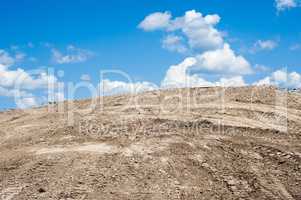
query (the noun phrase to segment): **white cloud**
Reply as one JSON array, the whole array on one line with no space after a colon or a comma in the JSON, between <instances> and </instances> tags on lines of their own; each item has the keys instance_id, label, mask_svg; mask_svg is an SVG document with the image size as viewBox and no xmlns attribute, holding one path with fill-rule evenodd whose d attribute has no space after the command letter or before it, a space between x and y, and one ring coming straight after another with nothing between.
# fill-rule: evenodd
<instances>
[{"instance_id":1,"label":"white cloud","mask_svg":"<svg viewBox=\"0 0 301 200\"><path fill-rule=\"evenodd\" d=\"M202 13L196 12L195 10L191 10L186 12L184 16L175 18L176 19L171 19L171 15L169 12L161 13L154 13L148 16L140 23L139 27L147 31L151 31L163 29L167 32L174 32L180 30L188 39L188 43L191 48L198 48L206 50L211 49L220 48L223 44L223 34L217 30L214 26L219 23L220 19L219 15L211 15L203 16Z\"/></svg>"},{"instance_id":2,"label":"white cloud","mask_svg":"<svg viewBox=\"0 0 301 200\"><path fill-rule=\"evenodd\" d=\"M4 68L4 67L6 68L11 66L22 61L23 61L26 56L26 54L20 51L16 51L13 56L11 55L6 51L2 49L0 49L0 66L1 64L0 68Z\"/></svg>"},{"instance_id":3,"label":"white cloud","mask_svg":"<svg viewBox=\"0 0 301 200\"><path fill-rule=\"evenodd\" d=\"M275 49L278 45L279 44L275 41L271 40L260 40L256 41L255 45L254 43L253 51L264 50L271 50Z\"/></svg>"},{"instance_id":4,"label":"white cloud","mask_svg":"<svg viewBox=\"0 0 301 200\"><path fill-rule=\"evenodd\" d=\"M203 16L203 14L194 10L186 11L184 15L173 19L169 12L164 23L159 26L152 25L147 31L163 30L169 34L163 41L162 47L172 51L183 52L191 50L191 52L200 51L202 52L187 58L179 64L170 66L164 78L161 83L161 87L165 88L176 87L188 87L211 86L241 86L246 84L242 76L241 75L251 74L253 71L250 64L243 56L237 55L235 53L231 48L229 44L224 41L223 32L216 29L216 25L220 22L221 18L216 14ZM208 73L218 79L216 82L205 80L208 75ZM155 17L157 13L154 15L152 14L146 17L142 23L149 20L149 16ZM268 44L261 44L267 48ZM153 17L152 22L156 21ZM207 76L203 74L207 72Z\"/></svg>"},{"instance_id":5,"label":"white cloud","mask_svg":"<svg viewBox=\"0 0 301 200\"><path fill-rule=\"evenodd\" d=\"M163 39L162 43L162 47L170 51L174 51L180 53L184 53L188 50L184 44L183 43L183 38L179 36L173 35L169 35Z\"/></svg>"},{"instance_id":6,"label":"white cloud","mask_svg":"<svg viewBox=\"0 0 301 200\"><path fill-rule=\"evenodd\" d=\"M0 95L13 98L14 97L16 101L15 102L19 108L25 108L25 107L37 105L37 98L31 93L27 91L45 90L48 91L49 86L56 87L58 83L58 79L54 75L48 74L43 70L38 70L26 71L20 68L15 69L13 70L9 68L15 64L18 58L16 55L14 58L5 51L0 49Z\"/></svg>"},{"instance_id":7,"label":"white cloud","mask_svg":"<svg viewBox=\"0 0 301 200\"><path fill-rule=\"evenodd\" d=\"M195 65L197 62L196 58L193 57L187 58L181 63L180 64L171 66L166 73L165 77L161 83L161 87L166 88L176 88L191 87L206 86L210 86L214 85L210 82L209 82L202 78L198 75L197 74L191 75L188 73L188 69Z\"/></svg>"},{"instance_id":8,"label":"white cloud","mask_svg":"<svg viewBox=\"0 0 301 200\"><path fill-rule=\"evenodd\" d=\"M80 78L82 81L91 81L91 77L87 74L82 74Z\"/></svg>"},{"instance_id":9,"label":"white cloud","mask_svg":"<svg viewBox=\"0 0 301 200\"><path fill-rule=\"evenodd\" d=\"M2 65L2 67L7 67L13 65L15 62L14 58L13 58L5 51L1 49L0 50L0 65Z\"/></svg>"},{"instance_id":10,"label":"white cloud","mask_svg":"<svg viewBox=\"0 0 301 200\"><path fill-rule=\"evenodd\" d=\"M225 74L234 74L238 75L239 74L243 75L252 73L252 71L251 67L249 63L244 57L235 55L235 54L231 48L230 48L229 44L225 43L223 47L223 48L211 51L204 52L203 54L199 55L196 56L197 62L193 68L196 70L206 71L211 72Z\"/></svg>"},{"instance_id":11,"label":"white cloud","mask_svg":"<svg viewBox=\"0 0 301 200\"><path fill-rule=\"evenodd\" d=\"M23 97L16 100L17 107L22 109L34 107L39 105L35 97Z\"/></svg>"},{"instance_id":12,"label":"white cloud","mask_svg":"<svg viewBox=\"0 0 301 200\"><path fill-rule=\"evenodd\" d=\"M281 11L297 7L299 2L297 1L299 0L276 0L276 7L278 11Z\"/></svg>"},{"instance_id":13,"label":"white cloud","mask_svg":"<svg viewBox=\"0 0 301 200\"><path fill-rule=\"evenodd\" d=\"M165 28L169 26L171 15L169 12L163 12L165 13L160 12L156 12L151 14L146 17L145 18L138 26L140 28L146 31L151 31Z\"/></svg>"},{"instance_id":14,"label":"white cloud","mask_svg":"<svg viewBox=\"0 0 301 200\"><path fill-rule=\"evenodd\" d=\"M66 52L65 54L56 49L52 49L52 56L54 61L59 64L77 63L84 62L90 58L93 54L91 51L83 49L78 48L72 45L69 45L66 50Z\"/></svg>"},{"instance_id":15,"label":"white cloud","mask_svg":"<svg viewBox=\"0 0 301 200\"><path fill-rule=\"evenodd\" d=\"M177 65L174 65L170 67L165 76L165 77L161 83L161 87L166 88L174 88L195 87L202 87L221 86L228 87L232 86L234 87L247 85L244 81L242 76L236 76L222 77L216 82L211 82L202 77L200 74L194 73L196 74L191 74L189 73L189 69L193 67L197 64L197 59L193 57L189 57L191 58L186 58L183 62Z\"/></svg>"},{"instance_id":16,"label":"white cloud","mask_svg":"<svg viewBox=\"0 0 301 200\"><path fill-rule=\"evenodd\" d=\"M134 83L129 82L117 81L113 81L106 79L105 79L99 84L101 95L109 95L122 94L126 93L135 94L140 92L154 90L159 88L154 84L149 82L132 82Z\"/></svg>"},{"instance_id":17,"label":"white cloud","mask_svg":"<svg viewBox=\"0 0 301 200\"><path fill-rule=\"evenodd\" d=\"M288 73L286 70L282 69L274 72L269 76L262 79L254 83L254 85L274 85L279 87L292 88L301 88L301 76L300 74L296 72L292 72Z\"/></svg>"},{"instance_id":18,"label":"white cloud","mask_svg":"<svg viewBox=\"0 0 301 200\"><path fill-rule=\"evenodd\" d=\"M131 83L120 81L114 81L106 79L102 81L99 85L101 93L99 94L104 95L129 94L136 94L140 92L155 90L161 88L165 89L170 88L175 88L198 87L210 87L217 86L228 87L232 87L245 86L246 84L242 76L234 76L224 77L215 82L211 82L202 77L198 74L188 74L188 68L194 65L196 61L195 58L186 58L183 62L177 65L171 66L167 72L165 77L162 81L160 87L152 83L148 82L135 82Z\"/></svg>"},{"instance_id":19,"label":"white cloud","mask_svg":"<svg viewBox=\"0 0 301 200\"><path fill-rule=\"evenodd\" d=\"M168 28L170 32L171 31L181 30L188 39L188 43L191 48L198 48L206 50L218 48L222 46L224 41L223 40L222 33L217 30L214 26L220 21L220 17L217 15L211 15L203 16L202 13L191 10L192 11L187 11L183 17L179 17L173 20Z\"/></svg>"},{"instance_id":20,"label":"white cloud","mask_svg":"<svg viewBox=\"0 0 301 200\"><path fill-rule=\"evenodd\" d=\"M5 68L3 69L0 68L0 86L8 88L13 88L18 87L19 89L23 89L32 90L42 88L47 88L49 82L57 82L57 78L51 75L47 75L45 72L39 71L35 71L34 74L30 74L22 69L20 68L19 68L15 70L10 70Z\"/></svg>"}]
</instances>

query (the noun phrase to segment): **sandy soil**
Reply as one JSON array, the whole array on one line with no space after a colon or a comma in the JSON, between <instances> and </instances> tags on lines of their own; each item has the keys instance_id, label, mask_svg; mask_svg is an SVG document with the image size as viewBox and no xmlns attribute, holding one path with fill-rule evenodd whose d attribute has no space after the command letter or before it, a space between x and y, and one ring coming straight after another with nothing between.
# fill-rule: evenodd
<instances>
[{"instance_id":1,"label":"sandy soil","mask_svg":"<svg viewBox=\"0 0 301 200\"><path fill-rule=\"evenodd\" d=\"M26 110L11 110L0 113L0 200L14 199L80 199L151 199L155 200L168 199L270 199L301 200L301 93L280 91L272 87L243 87L241 88L196 88L147 92L133 96L125 95L97 98L91 110L91 100L67 102Z\"/></svg>"}]
</instances>

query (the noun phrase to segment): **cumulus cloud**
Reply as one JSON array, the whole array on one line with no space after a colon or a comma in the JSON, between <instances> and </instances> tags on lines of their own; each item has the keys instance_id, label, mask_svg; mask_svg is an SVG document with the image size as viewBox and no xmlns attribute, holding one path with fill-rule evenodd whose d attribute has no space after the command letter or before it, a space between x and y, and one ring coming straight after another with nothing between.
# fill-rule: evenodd
<instances>
[{"instance_id":1,"label":"cumulus cloud","mask_svg":"<svg viewBox=\"0 0 301 200\"><path fill-rule=\"evenodd\" d=\"M249 63L241 56L236 56L228 44L225 44L223 48L215 50L205 52L202 54L192 57L187 58L182 62L180 64L171 66L168 70L161 84L163 88L173 87L171 88L180 87L189 87L212 86L218 85L231 86L240 86L245 85L243 78L238 75L243 75L252 73L252 69ZM219 81L215 82L211 82L204 79L199 73L206 73L210 72L216 75L222 75ZM226 74L228 78L222 77ZM192 71L193 73L189 73Z\"/></svg>"},{"instance_id":2,"label":"cumulus cloud","mask_svg":"<svg viewBox=\"0 0 301 200\"><path fill-rule=\"evenodd\" d=\"M249 63L244 57L235 55L234 51L231 49L229 44L225 43L223 47L223 48L205 52L202 54L196 56L197 62L194 66L193 68L196 70L206 71L211 72L223 74L239 74L243 75L252 73L252 71L251 67Z\"/></svg>"},{"instance_id":3,"label":"cumulus cloud","mask_svg":"<svg viewBox=\"0 0 301 200\"><path fill-rule=\"evenodd\" d=\"M148 16L140 23L139 27L148 31L162 30L169 34L162 41L162 47L168 50L182 53L187 51L196 52L194 55L187 58L177 65L173 65L169 67L164 78L161 83L161 87L165 88L176 87L189 87L212 86L242 86L246 84L242 76L243 75L251 74L253 71L251 65L243 56L235 54L235 53L228 43L224 41L223 35L224 37L223 31L219 31L216 26L221 20L220 16L216 14L203 15L203 14L194 10L186 11L183 16L173 18L169 12L161 13L154 13ZM272 44L266 41L262 41L257 44L264 48L274 48L274 43ZM214 75L217 80L215 81L210 81L206 80L206 74ZM164 23L155 23L159 17L165 15ZM140 25L151 24L148 29Z\"/></svg>"},{"instance_id":4,"label":"cumulus cloud","mask_svg":"<svg viewBox=\"0 0 301 200\"><path fill-rule=\"evenodd\" d=\"M83 49L78 48L72 45L69 45L67 48L65 53L63 53L58 50L54 48L52 50L52 55L53 61L59 64L63 64L76 63L84 62L90 58L93 54L91 51Z\"/></svg>"},{"instance_id":5,"label":"cumulus cloud","mask_svg":"<svg viewBox=\"0 0 301 200\"><path fill-rule=\"evenodd\" d=\"M155 84L148 82L130 82L116 81L112 81L108 79L103 79L99 85L101 95L111 95L128 93L135 94L141 92L153 90L158 89L158 88Z\"/></svg>"},{"instance_id":6,"label":"cumulus cloud","mask_svg":"<svg viewBox=\"0 0 301 200\"><path fill-rule=\"evenodd\" d=\"M222 32L218 31L215 27L220 22L220 18L217 14L203 16L203 14L194 10L189 10L184 15L173 19L170 12L159 12L150 14L139 24L139 28L148 31L162 30L169 34L162 40L162 47L168 50L182 53L189 50L204 51L193 56L188 57L178 64L170 66L161 82L161 88L199 87L206 86L242 86L246 84L242 76L253 72L250 64L243 56L237 55L231 48L229 44L224 41ZM129 83L118 81L104 80L100 85L104 94L129 93L135 93L139 91L151 90L159 88L152 83L146 82ZM206 80L204 73L208 73L215 74L217 81L212 81Z\"/></svg>"},{"instance_id":7,"label":"cumulus cloud","mask_svg":"<svg viewBox=\"0 0 301 200\"><path fill-rule=\"evenodd\" d=\"M161 81L161 86L164 88L178 88L189 87L208 86L212 86L212 83L207 81L201 77L197 74L192 75L188 73L189 68L193 67L197 62L196 58L192 57L188 58L187 58L182 62L180 64L171 66L166 73L166 74L162 82Z\"/></svg>"},{"instance_id":8,"label":"cumulus cloud","mask_svg":"<svg viewBox=\"0 0 301 200\"><path fill-rule=\"evenodd\" d=\"M278 11L288 10L289 9L297 7L299 2L298 0L276 0L276 7Z\"/></svg>"},{"instance_id":9,"label":"cumulus cloud","mask_svg":"<svg viewBox=\"0 0 301 200\"><path fill-rule=\"evenodd\" d=\"M148 16L140 23L139 27L146 31L163 30L167 32L172 32L181 31L181 33L187 37L188 41L188 45L192 48L198 48L206 50L210 49L214 49L222 46L224 41L223 40L223 34L216 29L215 25L219 23L220 19L219 15L209 15L203 16L203 14L194 10L191 10L186 12L184 16L173 19L169 12L159 13L153 13Z\"/></svg>"},{"instance_id":10,"label":"cumulus cloud","mask_svg":"<svg viewBox=\"0 0 301 200\"><path fill-rule=\"evenodd\" d=\"M188 50L186 46L183 43L183 38L179 36L173 35L169 35L163 39L162 43L162 47L170 51L174 51L180 53L184 53Z\"/></svg>"},{"instance_id":11,"label":"cumulus cloud","mask_svg":"<svg viewBox=\"0 0 301 200\"><path fill-rule=\"evenodd\" d=\"M14 97L16 101L17 106L20 108L24 108L33 105L37 105L37 100L35 96L29 91L42 90L48 90L49 86L56 87L58 80L54 75L48 74L44 70L39 70L25 71L24 69L18 68L14 70L10 68L16 63L17 57L13 57L9 55L6 51L0 49L0 95L8 97Z\"/></svg>"},{"instance_id":12,"label":"cumulus cloud","mask_svg":"<svg viewBox=\"0 0 301 200\"><path fill-rule=\"evenodd\" d=\"M15 70L10 70L6 68L2 68L2 70L0 66L0 86L8 88L18 87L20 89L35 90L33 89L47 88L49 82L56 82L57 78L51 75L47 75L45 72L39 71L34 71L34 74L30 74L22 69L20 68L19 68Z\"/></svg>"},{"instance_id":13,"label":"cumulus cloud","mask_svg":"<svg viewBox=\"0 0 301 200\"><path fill-rule=\"evenodd\" d=\"M151 31L161 29L163 29L169 26L170 20L172 16L171 15L169 12L163 12L165 13L160 12L156 12L151 14L146 17L145 18L138 26L140 28L146 31Z\"/></svg>"},{"instance_id":14,"label":"cumulus cloud","mask_svg":"<svg viewBox=\"0 0 301 200\"><path fill-rule=\"evenodd\" d=\"M283 68L272 73L271 75L264 78L254 83L254 85L274 85L279 87L288 88L301 88L301 76L299 73L295 72L288 72L285 70Z\"/></svg>"},{"instance_id":15,"label":"cumulus cloud","mask_svg":"<svg viewBox=\"0 0 301 200\"><path fill-rule=\"evenodd\" d=\"M171 66L167 72L162 82L161 83L161 87L164 88L174 88L195 87L200 87L221 86L228 87L233 86L233 87L246 85L245 81L244 81L242 76L233 76L223 77L218 80L219 81L213 82L209 81L202 77L201 74L194 73L194 74L189 73L189 70L197 64L197 59L193 57L189 57L191 58L187 58L182 62L180 64Z\"/></svg>"},{"instance_id":16,"label":"cumulus cloud","mask_svg":"<svg viewBox=\"0 0 301 200\"><path fill-rule=\"evenodd\" d=\"M224 42L223 34L214 27L220 22L220 17L216 14L203 16L203 14L194 10L186 11L183 16L172 19L170 12L161 13L161 15L168 13L168 23L166 22L164 26L159 26L169 33L180 31L182 35L186 37L190 48L195 48L198 50L205 51L204 53L196 55L195 58L198 62L194 65L196 69L205 70L212 72L240 74L249 74L252 72L251 67L247 60L243 57L235 54L228 43ZM170 50L181 52L186 51L186 47L183 43L183 37L178 35L170 34L163 40L163 47ZM149 20L150 16L154 17L158 15L158 13L148 15L142 23ZM269 48L269 42L261 42L260 44L265 48ZM150 30L157 30L156 25Z\"/></svg>"},{"instance_id":17,"label":"cumulus cloud","mask_svg":"<svg viewBox=\"0 0 301 200\"><path fill-rule=\"evenodd\" d=\"M188 39L188 43L191 48L198 48L207 50L208 49L213 49L218 48L222 46L224 41L222 36L223 34L216 29L215 25L219 23L220 19L219 15L211 15L203 16L203 14L194 10L190 10L192 11L187 11L183 17L179 17L173 20L169 28L169 31L181 30Z\"/></svg>"}]
</instances>

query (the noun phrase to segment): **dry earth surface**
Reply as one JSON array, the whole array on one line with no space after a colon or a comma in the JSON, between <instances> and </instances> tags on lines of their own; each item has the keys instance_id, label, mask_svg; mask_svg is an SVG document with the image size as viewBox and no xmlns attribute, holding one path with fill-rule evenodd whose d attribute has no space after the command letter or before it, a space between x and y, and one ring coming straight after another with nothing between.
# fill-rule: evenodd
<instances>
[{"instance_id":1,"label":"dry earth surface","mask_svg":"<svg viewBox=\"0 0 301 200\"><path fill-rule=\"evenodd\" d=\"M0 200L14 199L22 200L35 199L105 199L151 199L155 200L168 199L266 199L301 200L301 93L282 91L272 87L242 87L240 88L195 88L146 92L133 96L127 95L113 96L96 99L96 105L91 109L91 100L72 101L26 110L11 110L0 113Z\"/></svg>"}]
</instances>

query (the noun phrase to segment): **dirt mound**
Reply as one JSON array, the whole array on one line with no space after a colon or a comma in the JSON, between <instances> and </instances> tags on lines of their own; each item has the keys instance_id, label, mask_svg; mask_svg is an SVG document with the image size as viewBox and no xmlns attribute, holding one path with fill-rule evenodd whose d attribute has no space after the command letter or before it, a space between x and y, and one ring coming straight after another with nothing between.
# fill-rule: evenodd
<instances>
[{"instance_id":1,"label":"dirt mound","mask_svg":"<svg viewBox=\"0 0 301 200\"><path fill-rule=\"evenodd\" d=\"M281 91L273 87L256 87L226 88L196 88L145 92L137 95L124 95L70 102L64 102L34 109L0 112L0 199L114 199L253 199L301 199L301 95L296 92Z\"/></svg>"}]
</instances>

